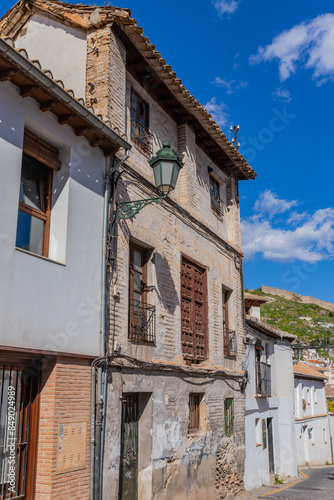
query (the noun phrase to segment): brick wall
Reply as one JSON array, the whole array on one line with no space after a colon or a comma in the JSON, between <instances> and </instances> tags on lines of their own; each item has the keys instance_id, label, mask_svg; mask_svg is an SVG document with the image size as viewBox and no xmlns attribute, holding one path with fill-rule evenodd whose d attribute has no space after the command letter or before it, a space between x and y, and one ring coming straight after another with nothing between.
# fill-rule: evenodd
<instances>
[{"instance_id":1,"label":"brick wall","mask_svg":"<svg viewBox=\"0 0 334 500\"><path fill-rule=\"evenodd\" d=\"M47 363L42 374L40 400L40 412L35 500L62 500L66 498L88 500L89 494L90 425L90 395L91 391L90 362L80 359L63 357L59 357ZM57 474L56 466L58 442L58 433L59 423L65 423L75 421L86 422L86 447L85 468L81 470Z\"/></svg>"}]
</instances>

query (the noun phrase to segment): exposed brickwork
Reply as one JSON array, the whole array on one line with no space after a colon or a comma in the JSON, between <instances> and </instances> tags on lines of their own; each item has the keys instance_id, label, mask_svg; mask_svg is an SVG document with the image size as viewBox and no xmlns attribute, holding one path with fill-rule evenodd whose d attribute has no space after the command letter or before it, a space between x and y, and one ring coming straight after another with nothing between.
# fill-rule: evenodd
<instances>
[{"instance_id":1,"label":"exposed brickwork","mask_svg":"<svg viewBox=\"0 0 334 500\"><path fill-rule=\"evenodd\" d=\"M73 499L88 500L89 496L90 422L90 362L79 359L59 357L55 360L48 362L42 373L40 404L40 415L38 445L36 489L35 500L62 500L69 496ZM86 421L86 450L85 469L77 471L57 474L56 466L58 443L57 443L59 423L64 423L74 421Z\"/></svg>"}]
</instances>

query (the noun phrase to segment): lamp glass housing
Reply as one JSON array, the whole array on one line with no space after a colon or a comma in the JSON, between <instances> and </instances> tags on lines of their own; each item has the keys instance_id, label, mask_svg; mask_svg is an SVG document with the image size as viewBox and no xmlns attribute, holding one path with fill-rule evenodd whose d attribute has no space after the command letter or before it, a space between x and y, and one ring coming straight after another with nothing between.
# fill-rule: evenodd
<instances>
[{"instance_id":1,"label":"lamp glass housing","mask_svg":"<svg viewBox=\"0 0 334 500\"><path fill-rule=\"evenodd\" d=\"M170 141L163 141L163 148L157 152L156 156L149 161L153 171L155 185L157 190L161 196L166 196L175 188L179 173L183 165L183 164L176 152L170 148Z\"/></svg>"}]
</instances>

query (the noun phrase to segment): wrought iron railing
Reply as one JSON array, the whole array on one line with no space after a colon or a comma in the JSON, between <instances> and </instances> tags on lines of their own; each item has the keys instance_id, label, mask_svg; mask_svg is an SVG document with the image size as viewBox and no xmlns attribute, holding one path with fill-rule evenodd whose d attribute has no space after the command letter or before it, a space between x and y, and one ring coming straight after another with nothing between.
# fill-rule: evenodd
<instances>
[{"instance_id":1,"label":"wrought iron railing","mask_svg":"<svg viewBox=\"0 0 334 500\"><path fill-rule=\"evenodd\" d=\"M268 363L261 362L260 367L260 373L257 379L258 380L257 387L257 393L263 397L271 397L271 365L267 364Z\"/></svg>"},{"instance_id":2,"label":"wrought iron railing","mask_svg":"<svg viewBox=\"0 0 334 500\"><path fill-rule=\"evenodd\" d=\"M148 155L152 155L153 151L153 136L150 132L148 128L144 127L138 120L132 118L131 123L131 138L136 144L140 148Z\"/></svg>"},{"instance_id":3,"label":"wrought iron railing","mask_svg":"<svg viewBox=\"0 0 334 500\"><path fill-rule=\"evenodd\" d=\"M211 208L221 217L223 217L224 213L224 204L215 190L211 189L210 190Z\"/></svg>"},{"instance_id":4,"label":"wrought iron railing","mask_svg":"<svg viewBox=\"0 0 334 500\"><path fill-rule=\"evenodd\" d=\"M155 306L147 304L137 300L131 299L129 305L129 340L136 342L144 342L155 343L155 313L156 309Z\"/></svg>"},{"instance_id":5,"label":"wrought iron railing","mask_svg":"<svg viewBox=\"0 0 334 500\"><path fill-rule=\"evenodd\" d=\"M237 352L236 343L236 332L225 328L224 333L224 356L229 357L236 357Z\"/></svg>"}]
</instances>

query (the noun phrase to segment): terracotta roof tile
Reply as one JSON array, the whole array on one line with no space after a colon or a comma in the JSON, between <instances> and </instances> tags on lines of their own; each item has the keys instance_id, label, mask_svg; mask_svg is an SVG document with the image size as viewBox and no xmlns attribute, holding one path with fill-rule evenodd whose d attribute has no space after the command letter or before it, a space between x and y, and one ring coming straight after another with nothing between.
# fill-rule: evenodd
<instances>
[{"instance_id":1,"label":"terracotta roof tile","mask_svg":"<svg viewBox=\"0 0 334 500\"><path fill-rule=\"evenodd\" d=\"M264 322L253 317L249 317L251 318L246 318L246 324L247 324L252 328L259 331L261 333L263 333L273 337L281 339L285 339L291 341L295 340L297 338L295 335L285 332L270 325Z\"/></svg>"},{"instance_id":2,"label":"terracotta roof tile","mask_svg":"<svg viewBox=\"0 0 334 500\"><path fill-rule=\"evenodd\" d=\"M70 4L53 0L27 0L18 3L0 19L0 27L4 33L14 36L18 29L18 25L26 22L35 10L42 10L85 30L100 26L115 21L130 39L148 63L162 80L179 102L193 115L227 155L246 179L253 179L257 176L253 169L227 138L210 114L205 109L185 88L182 82L156 49L155 45L151 43L148 37L143 35L143 28L139 27L136 19L132 18L130 10L111 6L102 6L98 7L80 4Z\"/></svg>"},{"instance_id":3,"label":"terracotta roof tile","mask_svg":"<svg viewBox=\"0 0 334 500\"><path fill-rule=\"evenodd\" d=\"M293 368L295 376L302 375L311 378L327 379L327 377L322 374L321 373L305 363L301 362L296 363Z\"/></svg>"}]
</instances>

